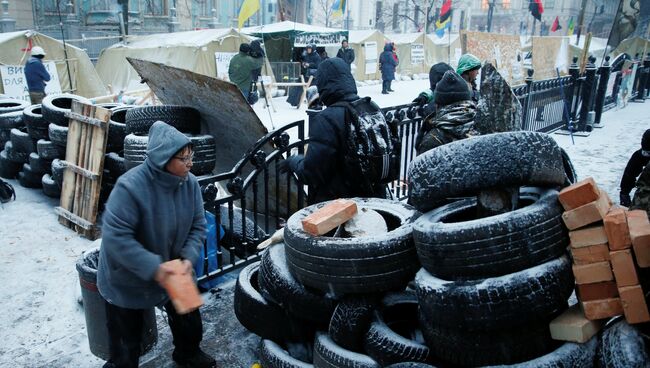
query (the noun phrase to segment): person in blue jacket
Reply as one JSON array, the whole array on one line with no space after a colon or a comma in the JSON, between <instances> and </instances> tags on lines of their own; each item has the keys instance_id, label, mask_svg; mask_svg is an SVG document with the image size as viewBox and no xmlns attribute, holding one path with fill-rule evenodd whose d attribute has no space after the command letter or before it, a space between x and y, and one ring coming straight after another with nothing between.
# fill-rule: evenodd
<instances>
[{"instance_id":1,"label":"person in blue jacket","mask_svg":"<svg viewBox=\"0 0 650 368\"><path fill-rule=\"evenodd\" d=\"M32 104L40 104L45 96L45 88L46 82L50 81L51 77L45 68L42 61L46 54L42 47L34 46L31 51L31 56L25 66L24 71L28 87L30 99Z\"/></svg>"},{"instance_id":2,"label":"person in blue jacket","mask_svg":"<svg viewBox=\"0 0 650 368\"><path fill-rule=\"evenodd\" d=\"M306 50L303 54L303 60L302 65L304 69L305 77L306 81L310 76L314 76L316 78L317 71L320 64L322 60L320 56L317 51L317 48L315 44L311 44L306 46Z\"/></svg>"},{"instance_id":3,"label":"person in blue jacket","mask_svg":"<svg viewBox=\"0 0 650 368\"><path fill-rule=\"evenodd\" d=\"M175 348L172 357L175 362L184 367L216 367L215 360L200 349L202 337L202 321L199 309L182 315L177 312L161 284L173 271L165 262L176 259L181 259L187 273L192 271L192 265L198 261L200 251L206 236L206 224L201 190L196 177L191 173L193 150L189 138L168 124L158 121L150 128L147 149L147 157L143 164L130 170L119 178L106 204L102 228L102 243L100 248L97 277L97 285L100 293L106 301L106 314L108 327L110 359L103 367L138 367L144 310L157 306L164 308L167 314Z\"/></svg>"},{"instance_id":4,"label":"person in blue jacket","mask_svg":"<svg viewBox=\"0 0 650 368\"><path fill-rule=\"evenodd\" d=\"M396 57L394 56L393 45L392 43L387 43L384 47L384 51L380 55L379 60L382 77L382 94L388 94L388 92L392 92L391 85L392 82L395 78L395 71L398 64Z\"/></svg>"}]
</instances>

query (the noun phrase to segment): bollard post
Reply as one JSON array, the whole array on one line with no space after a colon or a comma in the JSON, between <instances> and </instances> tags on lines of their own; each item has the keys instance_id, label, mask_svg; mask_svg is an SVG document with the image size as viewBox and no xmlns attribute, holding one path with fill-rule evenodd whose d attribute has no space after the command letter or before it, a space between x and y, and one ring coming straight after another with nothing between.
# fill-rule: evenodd
<instances>
[{"instance_id":1,"label":"bollard post","mask_svg":"<svg viewBox=\"0 0 650 368\"><path fill-rule=\"evenodd\" d=\"M611 67L609 61L611 56L606 56L604 64L600 67L599 72L599 80L597 92L596 96L595 109L595 114L594 127L601 127L601 119L603 111L607 88L609 79L611 72Z\"/></svg>"},{"instance_id":2,"label":"bollard post","mask_svg":"<svg viewBox=\"0 0 650 368\"><path fill-rule=\"evenodd\" d=\"M650 78L650 61L647 57L645 60L639 61L639 65L638 67L641 71L641 73L637 87L637 100L644 102L646 98L646 88L648 81Z\"/></svg>"},{"instance_id":3,"label":"bollard post","mask_svg":"<svg viewBox=\"0 0 650 368\"><path fill-rule=\"evenodd\" d=\"M527 120L528 120L531 97L534 71L532 68L527 70L527 77L525 78L526 88L526 96L524 104L522 107L523 111L522 118L522 130L528 130L528 124Z\"/></svg>"},{"instance_id":4,"label":"bollard post","mask_svg":"<svg viewBox=\"0 0 650 368\"><path fill-rule=\"evenodd\" d=\"M646 91L646 96L648 96L648 91L646 90L650 89L650 53L648 53L644 61L644 66L646 67L648 75L647 75L645 87Z\"/></svg>"},{"instance_id":5,"label":"bollard post","mask_svg":"<svg viewBox=\"0 0 650 368\"><path fill-rule=\"evenodd\" d=\"M641 77L642 66L640 60L639 53L636 53L634 58L633 61L635 66L636 64L636 72L634 76L633 75L634 81L632 87L632 91L628 92L631 94L638 90L638 85L640 81ZM630 101L636 101L639 97L638 95L633 98L630 98Z\"/></svg>"},{"instance_id":6,"label":"bollard post","mask_svg":"<svg viewBox=\"0 0 650 368\"><path fill-rule=\"evenodd\" d=\"M590 58L586 66L584 80L581 93L581 97L582 101L581 106L578 125L578 130L588 132L592 130L592 126L587 127L587 120L591 105L593 86L595 82L595 78L597 69Z\"/></svg>"},{"instance_id":7,"label":"bollard post","mask_svg":"<svg viewBox=\"0 0 650 368\"><path fill-rule=\"evenodd\" d=\"M576 96L579 96L581 82L579 65L577 63L579 58L574 57L571 64L569 68L569 73L572 82L567 95L568 102L564 106L569 108L569 114L568 114L570 118L568 126L569 130L574 131L576 130L576 121L578 102L579 98Z\"/></svg>"}]
</instances>

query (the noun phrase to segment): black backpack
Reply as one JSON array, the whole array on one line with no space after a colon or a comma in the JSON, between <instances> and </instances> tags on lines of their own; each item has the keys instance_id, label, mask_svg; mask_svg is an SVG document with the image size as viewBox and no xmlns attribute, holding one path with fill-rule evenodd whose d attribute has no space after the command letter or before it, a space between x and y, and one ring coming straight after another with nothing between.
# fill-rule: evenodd
<instances>
[{"instance_id":1,"label":"black backpack","mask_svg":"<svg viewBox=\"0 0 650 368\"><path fill-rule=\"evenodd\" d=\"M344 168L346 177L355 178L355 182L360 183L360 192L365 193L374 193L379 184L387 184L400 178L399 174L401 155L401 145L395 127L389 126L378 105L367 96L353 102L340 101L331 105L346 107L346 123L347 133L346 152L344 160Z\"/></svg>"}]
</instances>

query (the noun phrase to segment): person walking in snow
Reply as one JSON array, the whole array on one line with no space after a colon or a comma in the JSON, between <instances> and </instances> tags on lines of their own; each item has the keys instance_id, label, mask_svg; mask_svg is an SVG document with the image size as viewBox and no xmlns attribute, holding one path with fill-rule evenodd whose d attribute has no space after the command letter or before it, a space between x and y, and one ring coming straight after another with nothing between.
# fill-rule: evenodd
<instances>
[{"instance_id":1,"label":"person walking in snow","mask_svg":"<svg viewBox=\"0 0 650 368\"><path fill-rule=\"evenodd\" d=\"M31 56L25 66L24 71L28 87L30 99L32 104L40 104L45 96L45 90L46 82L50 81L51 77L45 68L42 61L46 54L42 47L34 46L31 51Z\"/></svg>"},{"instance_id":2,"label":"person walking in snow","mask_svg":"<svg viewBox=\"0 0 650 368\"><path fill-rule=\"evenodd\" d=\"M648 165L650 158L650 128L643 133L641 144L641 148L634 152L630 158L625 168L623 176L620 183L620 204L629 208L632 203L630 196L630 192L635 186L639 187L639 183L644 189L644 191L650 191L650 180L647 179L642 181L642 183L637 182L637 178Z\"/></svg>"},{"instance_id":3,"label":"person walking in snow","mask_svg":"<svg viewBox=\"0 0 650 368\"><path fill-rule=\"evenodd\" d=\"M393 91L391 87L392 80L396 79L395 78L395 71L398 64L396 57L396 55L393 50L394 46L390 43L387 43L384 47L384 51L380 55L379 60L382 77L382 94L387 94Z\"/></svg>"},{"instance_id":4,"label":"person walking in snow","mask_svg":"<svg viewBox=\"0 0 650 368\"><path fill-rule=\"evenodd\" d=\"M343 59L348 65L350 65L354 62L355 58L355 55L354 50L349 47L348 41L344 39L342 42L342 46L341 47L338 51L336 57Z\"/></svg>"},{"instance_id":5,"label":"person walking in snow","mask_svg":"<svg viewBox=\"0 0 650 368\"><path fill-rule=\"evenodd\" d=\"M481 61L477 57L473 55L468 53L461 56L459 60L458 65L456 72L466 81L472 93L472 99L474 102L478 102L480 95L478 89L476 80L479 71L481 67Z\"/></svg>"},{"instance_id":6,"label":"person walking in snow","mask_svg":"<svg viewBox=\"0 0 650 368\"><path fill-rule=\"evenodd\" d=\"M428 116L423 122L423 126L416 139L416 150L418 155L437 147L454 141L464 139L478 134L474 127L476 112L476 105L472 100L472 96L467 83L457 74L452 70L445 72L442 78L436 85L434 95L434 101L436 105L436 113Z\"/></svg>"},{"instance_id":7,"label":"person walking in snow","mask_svg":"<svg viewBox=\"0 0 650 368\"><path fill-rule=\"evenodd\" d=\"M97 277L97 286L101 295L106 301L106 313L109 341L110 360L103 367L138 367L144 310L157 306L165 308L173 338L174 350L171 358L180 366L201 368L216 367L216 361L199 348L202 337L202 321L199 309L182 315L177 312L161 284L174 271L165 262L177 259L181 260L187 272L192 272L193 264L199 261L199 252L206 238L206 223L201 192L197 179L191 172L193 151L189 138L168 124L158 121L150 128L147 149L147 157L143 164L130 170L119 178L106 204L103 219L102 232L103 236L99 254Z\"/></svg>"}]
</instances>

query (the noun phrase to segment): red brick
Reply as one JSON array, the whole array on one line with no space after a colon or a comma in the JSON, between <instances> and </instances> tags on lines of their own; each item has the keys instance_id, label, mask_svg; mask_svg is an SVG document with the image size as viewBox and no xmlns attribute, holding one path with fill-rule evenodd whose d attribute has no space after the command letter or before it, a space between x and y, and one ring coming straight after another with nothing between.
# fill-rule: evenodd
<instances>
[{"instance_id":1,"label":"red brick","mask_svg":"<svg viewBox=\"0 0 650 368\"><path fill-rule=\"evenodd\" d=\"M559 194L559 200L563 207L566 211L571 210L595 201L599 198L599 190L593 178L589 177L570 186L563 189Z\"/></svg>"},{"instance_id":2,"label":"red brick","mask_svg":"<svg viewBox=\"0 0 650 368\"><path fill-rule=\"evenodd\" d=\"M181 261L177 259L171 261L165 262L174 268L174 272L166 277L162 282L162 286L166 289L176 311L180 314L185 314L197 309L204 303L193 279L191 271L184 273L185 268Z\"/></svg>"},{"instance_id":3,"label":"red brick","mask_svg":"<svg viewBox=\"0 0 650 368\"><path fill-rule=\"evenodd\" d=\"M643 268L650 267L650 223L646 212L642 210L633 210L626 213L627 217L627 221L630 233L631 240L638 266Z\"/></svg>"},{"instance_id":4,"label":"red brick","mask_svg":"<svg viewBox=\"0 0 650 368\"><path fill-rule=\"evenodd\" d=\"M619 292L626 320L630 324L642 323L650 321L650 316L642 288L638 285L630 286L619 288Z\"/></svg>"},{"instance_id":5,"label":"red brick","mask_svg":"<svg viewBox=\"0 0 650 368\"><path fill-rule=\"evenodd\" d=\"M602 221L609 210L611 206L611 202L608 196L605 192L601 192L600 198L597 200L574 209L564 212L562 217L565 224L569 230L574 230L596 222Z\"/></svg>"},{"instance_id":6,"label":"red brick","mask_svg":"<svg viewBox=\"0 0 650 368\"><path fill-rule=\"evenodd\" d=\"M575 278L576 284L587 284L614 280L611 270L609 262L605 261L606 262L600 262L582 265L573 265L572 267Z\"/></svg>"},{"instance_id":7,"label":"red brick","mask_svg":"<svg viewBox=\"0 0 650 368\"><path fill-rule=\"evenodd\" d=\"M636 269L631 250L627 249L625 250L610 252L611 264L617 286L620 287L630 286L639 284L639 280L637 274Z\"/></svg>"},{"instance_id":8,"label":"red brick","mask_svg":"<svg viewBox=\"0 0 650 368\"><path fill-rule=\"evenodd\" d=\"M608 240L605 230L604 226L600 225L594 226L587 227L569 232L569 235L571 243L571 247L576 248L591 246L593 245L606 244Z\"/></svg>"},{"instance_id":9,"label":"red brick","mask_svg":"<svg viewBox=\"0 0 650 368\"><path fill-rule=\"evenodd\" d=\"M618 289L616 283L613 281L606 281L602 282L587 284L580 284L576 285L576 290L577 296L580 301L588 301L606 299L618 297Z\"/></svg>"},{"instance_id":10,"label":"red brick","mask_svg":"<svg viewBox=\"0 0 650 368\"><path fill-rule=\"evenodd\" d=\"M583 343L587 341L597 333L601 328L603 324L601 321L590 321L585 317L583 312L577 304L571 307L553 320L549 326L552 338L555 340Z\"/></svg>"},{"instance_id":11,"label":"red brick","mask_svg":"<svg viewBox=\"0 0 650 368\"><path fill-rule=\"evenodd\" d=\"M357 206L354 201L341 199L337 199L322 207L303 219L302 222L303 229L307 232L315 236L322 235L351 219L357 212Z\"/></svg>"},{"instance_id":12,"label":"red brick","mask_svg":"<svg viewBox=\"0 0 650 368\"><path fill-rule=\"evenodd\" d=\"M625 209L619 206L612 207L604 219L604 225L608 240L610 250L620 250L630 248L631 241L626 217L626 213Z\"/></svg>"},{"instance_id":13,"label":"red brick","mask_svg":"<svg viewBox=\"0 0 650 368\"><path fill-rule=\"evenodd\" d=\"M572 257L574 264L578 265L582 265L599 262L609 261L610 257L609 250L607 244L598 244L600 245L595 245L576 248L571 247L571 251Z\"/></svg>"},{"instance_id":14,"label":"red brick","mask_svg":"<svg viewBox=\"0 0 650 368\"><path fill-rule=\"evenodd\" d=\"M581 304L586 318L590 320L595 320L613 317L619 315L623 314L623 310L622 303L620 298L612 298L608 299L598 300L582 302Z\"/></svg>"}]
</instances>

